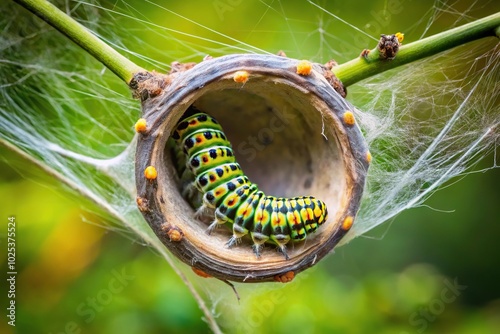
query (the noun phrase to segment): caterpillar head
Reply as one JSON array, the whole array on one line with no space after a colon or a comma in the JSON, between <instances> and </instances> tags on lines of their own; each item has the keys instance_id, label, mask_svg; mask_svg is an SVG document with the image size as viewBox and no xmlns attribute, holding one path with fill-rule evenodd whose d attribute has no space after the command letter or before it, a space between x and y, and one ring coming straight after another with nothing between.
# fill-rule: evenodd
<instances>
[{"instance_id":1,"label":"caterpillar head","mask_svg":"<svg viewBox=\"0 0 500 334\"><path fill-rule=\"evenodd\" d=\"M317 201L320 203L321 209L321 213L317 220L318 220L318 224L323 224L328 218L328 211L326 205L323 201L319 200Z\"/></svg>"},{"instance_id":2,"label":"caterpillar head","mask_svg":"<svg viewBox=\"0 0 500 334\"><path fill-rule=\"evenodd\" d=\"M304 219L304 225L307 233L311 233L316 231L320 225L322 225L327 219L328 213L326 204L322 201L313 197L305 198L306 205L307 203L308 210L306 210L307 219Z\"/></svg>"}]
</instances>

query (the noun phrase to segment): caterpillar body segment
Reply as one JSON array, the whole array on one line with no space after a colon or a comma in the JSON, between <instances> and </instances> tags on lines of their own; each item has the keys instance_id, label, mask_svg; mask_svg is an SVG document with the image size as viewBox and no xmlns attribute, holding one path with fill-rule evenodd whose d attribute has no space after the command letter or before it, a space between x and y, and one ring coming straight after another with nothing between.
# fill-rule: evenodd
<instances>
[{"instance_id":1,"label":"caterpillar body segment","mask_svg":"<svg viewBox=\"0 0 500 334\"><path fill-rule=\"evenodd\" d=\"M181 144L183 151L180 151L187 156L191 156L192 153L204 148L210 148L216 146L224 146L229 144L225 135L222 130L210 129L200 129L185 139Z\"/></svg>"},{"instance_id":2,"label":"caterpillar body segment","mask_svg":"<svg viewBox=\"0 0 500 334\"><path fill-rule=\"evenodd\" d=\"M276 244L287 260L286 245L291 241L300 241L306 239L307 234L315 232L327 219L327 209L325 203L311 196L305 196L289 198L280 198L266 195L245 176L240 166L236 161L231 145L218 122L212 117L191 107L178 123L172 134L173 144L172 156L176 159L176 169L181 179L182 194L197 211L194 216L198 219L208 215L213 219L207 230L210 234L217 226L231 224L233 234L226 245L230 247L240 242L242 237L249 235L253 242L253 251L258 258L265 242Z\"/></svg>"},{"instance_id":3,"label":"caterpillar body segment","mask_svg":"<svg viewBox=\"0 0 500 334\"><path fill-rule=\"evenodd\" d=\"M177 142L182 139L188 138L193 133L200 129L213 129L222 131L220 124L212 117L204 113L198 113L180 120L172 134L172 138ZM191 114L193 110L189 110L187 115Z\"/></svg>"},{"instance_id":4,"label":"caterpillar body segment","mask_svg":"<svg viewBox=\"0 0 500 334\"><path fill-rule=\"evenodd\" d=\"M222 184L224 184L239 176L243 176L243 172L239 164L235 163L226 163L219 166L213 167L198 175L195 174L195 184L200 192L205 193L209 191Z\"/></svg>"}]
</instances>

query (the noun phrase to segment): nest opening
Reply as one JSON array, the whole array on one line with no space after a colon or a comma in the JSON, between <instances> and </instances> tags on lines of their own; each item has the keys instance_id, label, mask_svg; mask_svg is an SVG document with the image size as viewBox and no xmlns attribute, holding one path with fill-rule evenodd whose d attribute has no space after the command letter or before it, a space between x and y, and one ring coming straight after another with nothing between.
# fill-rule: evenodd
<instances>
[{"instance_id":1,"label":"nest opening","mask_svg":"<svg viewBox=\"0 0 500 334\"><path fill-rule=\"evenodd\" d=\"M230 55L205 61L185 71L172 74L165 89L158 95L147 94L143 102L143 116L146 127L137 143L136 170L138 205L154 232L175 255L192 267L219 278L245 282L257 282L275 280L285 274L295 274L313 265L331 251L351 227L358 209L370 160L366 144L357 126L350 106L332 86L330 75L321 65L271 55ZM218 119L231 143L238 162L249 179L268 195L281 197L314 196L326 203L328 210L328 219L316 232L308 235L305 241L287 244L288 261L273 245L265 246L259 259L253 254L250 237L243 238L242 243L227 249L226 244L233 232L228 228L218 228L210 236L206 233L208 224L194 218L195 211L181 195L180 181L166 142L180 118L191 105ZM149 180L143 175L148 166L154 167L158 177ZM307 65L299 72L300 63Z\"/></svg>"},{"instance_id":2,"label":"nest opening","mask_svg":"<svg viewBox=\"0 0 500 334\"><path fill-rule=\"evenodd\" d=\"M346 186L346 172L337 136L331 127L324 127L325 118L332 118L326 105L315 96L304 92L291 85L270 80L252 80L242 86L231 81L213 83L196 92L186 102L165 125L165 133L171 133L173 127L190 104L216 118L222 126L232 146L238 162L249 179L268 195L283 197L291 197L311 195L323 200L327 205L329 212L329 220L316 232L307 236L306 241L289 245L289 253L291 257L316 243L315 239L329 229L334 228L338 209L341 205ZM164 151L165 174L167 183L164 189L176 189L174 197L171 191L163 194L166 204L165 211L177 211L177 215L200 236L199 231L205 231L208 225L193 218L194 211L180 194L178 177L168 150ZM211 248L215 255L225 255L229 257L236 252L249 256L246 261L263 263L252 254L250 238L244 238L242 244L235 246L229 250L224 246L231 233L230 229L219 228L210 235L206 235L207 241L213 244L214 238L218 238L217 243L219 247ZM267 261L271 257L278 261L284 260L283 256L275 251L275 246L267 246L262 255Z\"/></svg>"}]
</instances>

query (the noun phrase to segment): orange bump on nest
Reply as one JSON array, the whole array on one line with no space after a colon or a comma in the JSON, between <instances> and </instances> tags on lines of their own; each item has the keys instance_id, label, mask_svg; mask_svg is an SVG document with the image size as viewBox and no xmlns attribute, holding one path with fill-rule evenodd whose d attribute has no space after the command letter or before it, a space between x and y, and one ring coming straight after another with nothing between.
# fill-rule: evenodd
<instances>
[{"instance_id":1,"label":"orange bump on nest","mask_svg":"<svg viewBox=\"0 0 500 334\"><path fill-rule=\"evenodd\" d=\"M349 110L344 112L343 117L344 121L346 124L351 126L355 124L355 121L354 114L350 111Z\"/></svg>"},{"instance_id":2,"label":"orange bump on nest","mask_svg":"<svg viewBox=\"0 0 500 334\"><path fill-rule=\"evenodd\" d=\"M247 82L249 77L249 73L246 71L238 71L234 73L233 80L238 83L245 83Z\"/></svg>"},{"instance_id":3,"label":"orange bump on nest","mask_svg":"<svg viewBox=\"0 0 500 334\"><path fill-rule=\"evenodd\" d=\"M368 163L371 163L372 159L372 156L370 152L368 151L366 154L366 159Z\"/></svg>"},{"instance_id":4,"label":"orange bump on nest","mask_svg":"<svg viewBox=\"0 0 500 334\"><path fill-rule=\"evenodd\" d=\"M144 173L145 177L149 180L153 180L157 178L157 172L156 168L152 166L148 166L144 171Z\"/></svg>"},{"instance_id":5,"label":"orange bump on nest","mask_svg":"<svg viewBox=\"0 0 500 334\"><path fill-rule=\"evenodd\" d=\"M181 241L184 235L184 234L181 229L175 226L165 223L164 222L161 226L162 231L166 232L167 236L169 237L170 241L177 242Z\"/></svg>"},{"instance_id":6,"label":"orange bump on nest","mask_svg":"<svg viewBox=\"0 0 500 334\"><path fill-rule=\"evenodd\" d=\"M295 275L293 271L290 271L283 274L278 275L274 276L274 280L278 282L285 283L291 282L294 279Z\"/></svg>"},{"instance_id":7,"label":"orange bump on nest","mask_svg":"<svg viewBox=\"0 0 500 334\"><path fill-rule=\"evenodd\" d=\"M140 211L142 212L146 212L149 211L148 200L145 198L139 196L137 197L136 198L136 202Z\"/></svg>"},{"instance_id":8,"label":"orange bump on nest","mask_svg":"<svg viewBox=\"0 0 500 334\"><path fill-rule=\"evenodd\" d=\"M297 69L296 73L300 75L304 75L306 76L311 74L312 70L312 63L306 60L301 60L297 65Z\"/></svg>"},{"instance_id":9,"label":"orange bump on nest","mask_svg":"<svg viewBox=\"0 0 500 334\"><path fill-rule=\"evenodd\" d=\"M212 277L212 276L201 270L197 268L193 267L192 268L193 272L199 276L204 278L208 278Z\"/></svg>"},{"instance_id":10,"label":"orange bump on nest","mask_svg":"<svg viewBox=\"0 0 500 334\"><path fill-rule=\"evenodd\" d=\"M183 236L183 232L178 229L172 229L168 231L167 234L170 240L174 242L178 242L182 240Z\"/></svg>"},{"instance_id":11,"label":"orange bump on nest","mask_svg":"<svg viewBox=\"0 0 500 334\"><path fill-rule=\"evenodd\" d=\"M342 229L346 231L350 229L352 227L353 223L354 220L352 216L347 216L342 224Z\"/></svg>"},{"instance_id":12,"label":"orange bump on nest","mask_svg":"<svg viewBox=\"0 0 500 334\"><path fill-rule=\"evenodd\" d=\"M138 133L143 133L147 131L147 123L146 119L140 118L135 124L135 131Z\"/></svg>"},{"instance_id":13,"label":"orange bump on nest","mask_svg":"<svg viewBox=\"0 0 500 334\"><path fill-rule=\"evenodd\" d=\"M397 38L399 42L399 43L403 43L402 42L404 39L404 34L400 32L396 33L395 35Z\"/></svg>"}]
</instances>

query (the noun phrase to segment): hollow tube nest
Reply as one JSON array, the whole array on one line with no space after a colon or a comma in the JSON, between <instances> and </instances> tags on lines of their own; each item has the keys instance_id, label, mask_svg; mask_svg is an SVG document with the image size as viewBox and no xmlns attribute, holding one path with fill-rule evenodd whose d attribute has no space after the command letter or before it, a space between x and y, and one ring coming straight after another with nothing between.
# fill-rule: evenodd
<instances>
[{"instance_id":1,"label":"hollow tube nest","mask_svg":"<svg viewBox=\"0 0 500 334\"><path fill-rule=\"evenodd\" d=\"M329 253L348 231L354 222L359 205L371 156L353 114L353 108L342 96L341 86L328 68L319 64L272 55L231 55L202 61L198 64L177 64L168 76L152 73L138 73L130 84L135 93L142 101L142 117L135 126L139 134L136 156L137 205L156 235L171 252L201 275L239 282L289 281L300 272L312 266ZM194 211L181 195L179 180L166 142L180 118L191 105L216 118L222 126L231 143L238 162L247 176L267 194L288 197L312 195L324 201L328 206L329 218L316 232L308 235L305 241L287 245L290 259L286 260L272 245L266 246L259 259L253 253L249 239L229 249L225 245L231 234L229 229L219 228L209 236L206 231L208 225L194 218Z\"/></svg>"}]
</instances>

